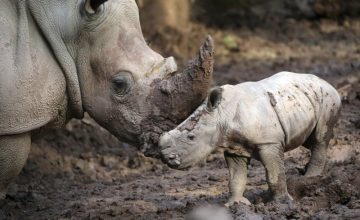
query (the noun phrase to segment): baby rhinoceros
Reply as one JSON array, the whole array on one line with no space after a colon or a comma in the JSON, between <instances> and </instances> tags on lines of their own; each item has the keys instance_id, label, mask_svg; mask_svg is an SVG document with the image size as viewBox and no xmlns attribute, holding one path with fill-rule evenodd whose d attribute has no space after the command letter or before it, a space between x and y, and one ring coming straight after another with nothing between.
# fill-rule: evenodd
<instances>
[{"instance_id":1,"label":"baby rhinoceros","mask_svg":"<svg viewBox=\"0 0 360 220\"><path fill-rule=\"evenodd\" d=\"M329 84L316 76L308 74L299 74L287 72L282 72L268 78L257 82L247 82L236 85L226 85L213 89L205 101L192 115L176 128L162 135L159 144L162 150L163 159L171 167L177 169L185 169L203 159L217 147L225 148L225 157L230 175L229 185L231 197L228 203L241 202L247 204L251 204L243 195L247 179L247 169L251 156L261 161L265 167L268 186L274 200L292 199L287 190L284 161L284 152L288 151L303 145L311 150L311 158L306 170L306 176L316 176L322 173L327 158L326 154L329 142L333 135L333 128L338 118L341 106L341 99L336 90Z\"/></svg>"}]
</instances>

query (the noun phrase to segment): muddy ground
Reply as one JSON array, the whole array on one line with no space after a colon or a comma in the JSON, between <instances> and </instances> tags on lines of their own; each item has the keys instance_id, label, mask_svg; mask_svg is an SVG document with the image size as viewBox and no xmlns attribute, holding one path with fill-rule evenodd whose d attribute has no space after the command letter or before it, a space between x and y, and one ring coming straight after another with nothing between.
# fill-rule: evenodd
<instances>
[{"instance_id":1,"label":"muddy ground","mask_svg":"<svg viewBox=\"0 0 360 220\"><path fill-rule=\"evenodd\" d=\"M302 148L286 153L286 163L289 191L296 201L292 204L263 203L263 198L267 188L263 166L257 161L252 159L249 175L248 186L245 196L255 204L249 207L239 204L229 207L234 219L360 219L360 33L360 20L348 19L338 22L333 20L299 21L290 19L261 25L222 30L214 28L205 28L197 23L193 25L191 46L200 44L199 39L210 33L217 42L217 55L215 77L215 84L233 84L249 80L258 80L283 70L312 73L319 75L337 87L343 96L343 110L329 149L330 161L323 176L306 179L302 176L304 167L309 158L309 152ZM221 151L210 156L206 162L186 172L171 170L157 160L145 158L132 147L121 143L88 118L81 121L72 121L64 130L41 135L32 147L28 162L16 182L10 189L4 206L0 211L0 219L159 219L182 219L194 208L206 203L223 205L228 196L228 174Z\"/></svg>"}]
</instances>

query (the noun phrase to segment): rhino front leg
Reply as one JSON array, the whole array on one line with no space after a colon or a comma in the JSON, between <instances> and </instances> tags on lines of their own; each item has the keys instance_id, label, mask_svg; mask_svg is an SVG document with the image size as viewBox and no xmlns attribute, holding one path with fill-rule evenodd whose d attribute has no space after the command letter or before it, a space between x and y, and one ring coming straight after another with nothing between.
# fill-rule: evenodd
<instances>
[{"instance_id":1,"label":"rhino front leg","mask_svg":"<svg viewBox=\"0 0 360 220\"><path fill-rule=\"evenodd\" d=\"M288 200L288 199L292 200L292 197L288 194L286 180L284 161L284 150L281 144L271 144L259 146L259 155L260 159L264 166L266 171L266 176L270 191L274 200L279 201Z\"/></svg>"},{"instance_id":2,"label":"rhino front leg","mask_svg":"<svg viewBox=\"0 0 360 220\"><path fill-rule=\"evenodd\" d=\"M6 195L8 186L17 177L24 165L27 159L30 150L31 142L31 138L29 133L25 134L6 136L0 136L0 200L4 199Z\"/></svg>"},{"instance_id":3,"label":"rhino front leg","mask_svg":"<svg viewBox=\"0 0 360 220\"><path fill-rule=\"evenodd\" d=\"M229 171L230 177L229 184L230 194L231 196L229 200L229 201L224 205L229 206L236 202L240 202L245 204L247 205L251 205L250 201L246 198L242 196L245 190L247 179L247 172L248 166L250 159L249 157L241 156L224 151L226 152L224 154Z\"/></svg>"}]
</instances>

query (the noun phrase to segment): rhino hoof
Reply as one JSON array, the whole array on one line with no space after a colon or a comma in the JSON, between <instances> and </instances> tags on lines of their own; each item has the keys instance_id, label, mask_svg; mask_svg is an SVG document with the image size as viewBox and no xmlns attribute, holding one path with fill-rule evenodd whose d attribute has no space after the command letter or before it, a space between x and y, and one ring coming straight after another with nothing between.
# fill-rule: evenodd
<instances>
[{"instance_id":1,"label":"rhino hoof","mask_svg":"<svg viewBox=\"0 0 360 220\"><path fill-rule=\"evenodd\" d=\"M252 205L250 201L246 198L244 197L240 197L242 198L236 198L238 199L232 198L224 205L227 207L229 207L235 204L236 203L241 203L249 206Z\"/></svg>"}]
</instances>

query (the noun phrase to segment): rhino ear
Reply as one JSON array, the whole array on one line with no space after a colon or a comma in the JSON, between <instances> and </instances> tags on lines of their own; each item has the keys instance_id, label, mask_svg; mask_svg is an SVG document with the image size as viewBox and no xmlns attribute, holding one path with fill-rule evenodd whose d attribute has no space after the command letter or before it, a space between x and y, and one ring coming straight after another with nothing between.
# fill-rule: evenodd
<instances>
[{"instance_id":1,"label":"rhino ear","mask_svg":"<svg viewBox=\"0 0 360 220\"><path fill-rule=\"evenodd\" d=\"M222 98L223 88L219 87L215 87L217 88L212 89L208 97L207 102L207 108L210 112L211 111L215 109L219 106L220 103Z\"/></svg>"},{"instance_id":2,"label":"rhino ear","mask_svg":"<svg viewBox=\"0 0 360 220\"><path fill-rule=\"evenodd\" d=\"M90 14L95 14L98 10L102 4L103 4L107 1L109 0L86 0L85 7L86 12Z\"/></svg>"}]
</instances>

